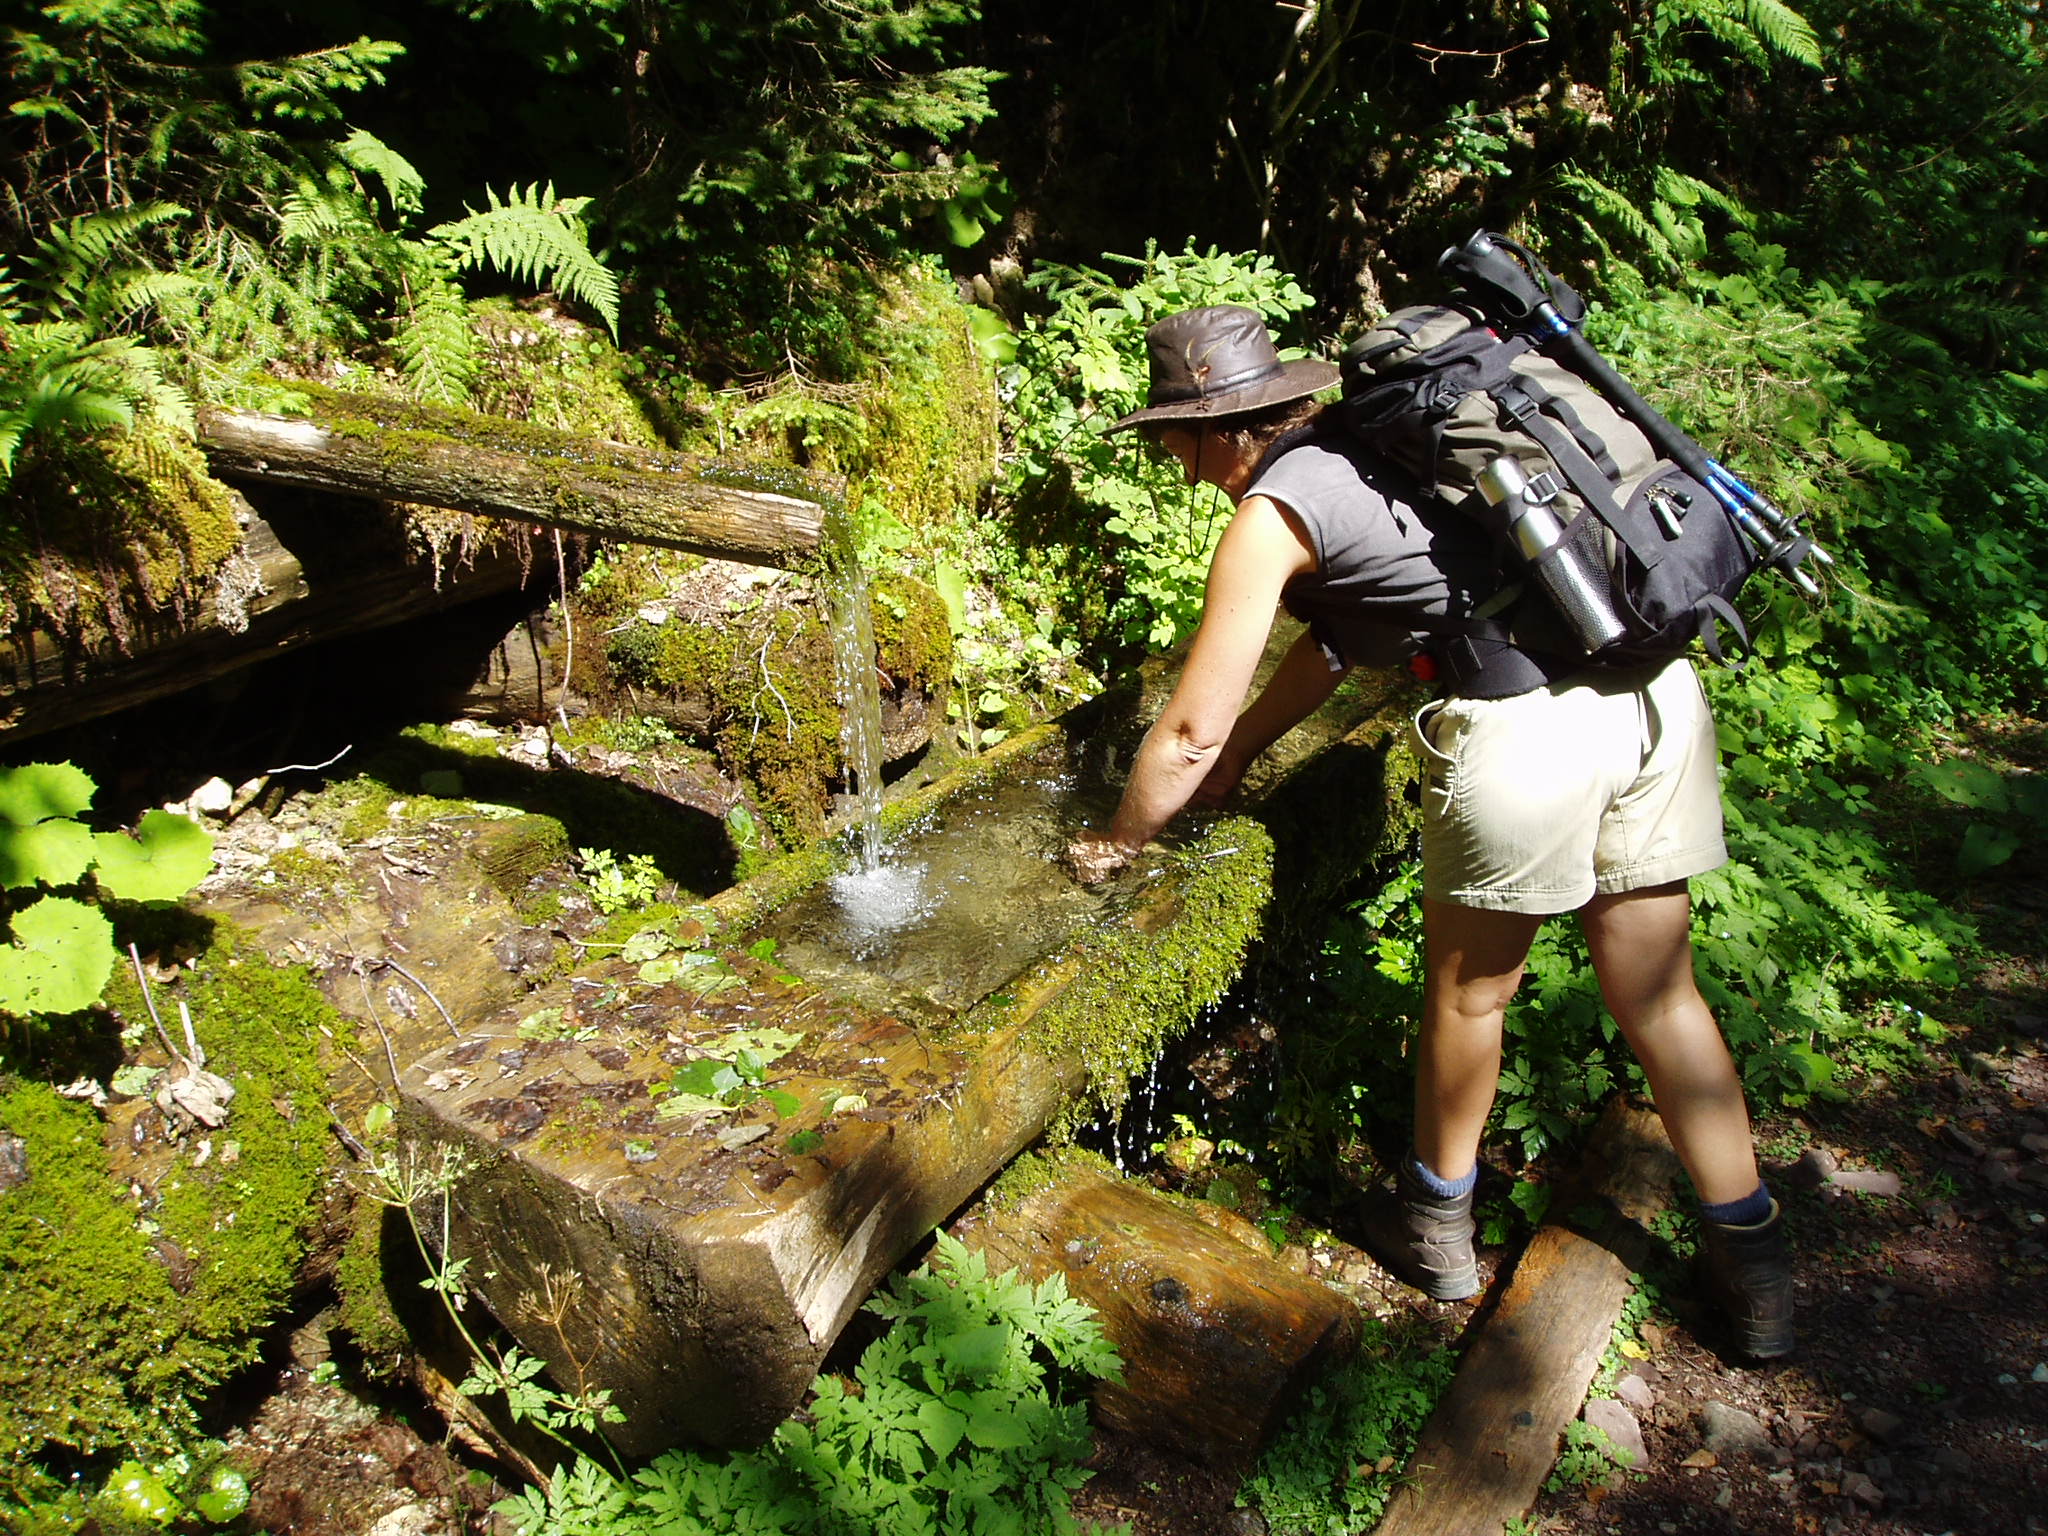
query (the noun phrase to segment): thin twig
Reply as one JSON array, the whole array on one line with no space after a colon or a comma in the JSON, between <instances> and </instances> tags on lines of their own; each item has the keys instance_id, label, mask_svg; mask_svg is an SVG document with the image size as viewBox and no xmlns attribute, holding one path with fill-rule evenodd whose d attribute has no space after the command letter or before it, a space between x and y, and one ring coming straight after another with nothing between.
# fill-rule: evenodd
<instances>
[{"instance_id":1,"label":"thin twig","mask_svg":"<svg viewBox=\"0 0 2048 1536\"><path fill-rule=\"evenodd\" d=\"M152 1022L168 1056L174 1060L180 1059L179 1054L164 1027L155 1005L136 942L130 941L129 950L139 986Z\"/></svg>"},{"instance_id":2,"label":"thin twig","mask_svg":"<svg viewBox=\"0 0 2048 1536\"><path fill-rule=\"evenodd\" d=\"M197 1041L189 1008L184 1000L180 998L178 1005L182 1026L190 1054L188 1058L191 1066L196 1070L205 1068L205 1056Z\"/></svg>"},{"instance_id":3,"label":"thin twig","mask_svg":"<svg viewBox=\"0 0 2048 1536\"><path fill-rule=\"evenodd\" d=\"M570 724L565 707L573 664L574 652L574 633L562 535L558 529L553 531L553 539L565 641L565 652L562 683L556 702L556 713L564 730L568 731Z\"/></svg>"},{"instance_id":4,"label":"thin twig","mask_svg":"<svg viewBox=\"0 0 2048 1536\"><path fill-rule=\"evenodd\" d=\"M331 766L352 751L353 743L345 746L327 760L314 764L291 764L266 770L264 778L287 772L308 771L317 771Z\"/></svg>"},{"instance_id":5,"label":"thin twig","mask_svg":"<svg viewBox=\"0 0 2048 1536\"><path fill-rule=\"evenodd\" d=\"M449 1011L427 985L411 972L387 956L367 963L395 971L426 995L440 1013L452 1036L459 1041L462 1037L460 1030Z\"/></svg>"},{"instance_id":6,"label":"thin twig","mask_svg":"<svg viewBox=\"0 0 2048 1536\"><path fill-rule=\"evenodd\" d=\"M357 978L372 1023L380 1036L391 1074L390 1085L394 1093L399 1088L400 1071L395 1055L395 1051L388 1031L382 1023L381 1016L367 983L364 962L351 956L350 968Z\"/></svg>"}]
</instances>

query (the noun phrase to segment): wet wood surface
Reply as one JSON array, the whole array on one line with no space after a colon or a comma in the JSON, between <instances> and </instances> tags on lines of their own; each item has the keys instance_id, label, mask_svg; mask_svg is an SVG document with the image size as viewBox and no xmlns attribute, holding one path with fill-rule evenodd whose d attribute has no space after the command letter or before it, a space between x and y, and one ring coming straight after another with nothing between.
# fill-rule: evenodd
<instances>
[{"instance_id":1,"label":"wet wood surface","mask_svg":"<svg viewBox=\"0 0 2048 1536\"><path fill-rule=\"evenodd\" d=\"M1592 1139L1580 1195L1561 1194L1554 1208L1559 1217L1578 1213L1588 1200L1607 1208L1606 1219L1590 1236L1555 1224L1542 1226L1521 1257L1506 1292L1466 1352L1452 1386L1425 1425L1399 1488L1374 1536L1488 1536L1528 1512L1554 1464L1566 1426L1578 1414L1628 1292L1631 1266L1622 1256L1644 1222L1666 1206L1681 1167L1656 1115L1617 1099L1603 1117Z\"/></svg>"},{"instance_id":2,"label":"wet wood surface","mask_svg":"<svg viewBox=\"0 0 2048 1536\"><path fill-rule=\"evenodd\" d=\"M1100 1168L1065 1166L1056 1181L1018 1200L985 1209L961 1225L962 1240L988 1254L992 1271L1014 1268L1035 1284L1054 1274L1091 1307L1124 1361L1123 1380L1098 1386L1095 1402L1099 1422L1217 1469L1246 1471L1310 1381L1357 1346L1360 1325L1356 1306L1330 1288L1286 1269L1266 1251L1225 1235L1180 1203Z\"/></svg>"},{"instance_id":3,"label":"wet wood surface","mask_svg":"<svg viewBox=\"0 0 2048 1536\"><path fill-rule=\"evenodd\" d=\"M306 549L299 537L300 509L280 509L269 517L244 501L241 508L247 534L236 573L243 594L232 601L209 600L188 620L139 623L124 649L107 640L84 651L32 630L0 638L0 739L20 740L92 721L128 708L166 698L308 644L347 637L516 590L534 573L533 560L504 545L439 566L422 552L405 552L396 513L365 502L326 513L356 519L357 557L335 561ZM367 553L387 544L399 546L387 559L369 559Z\"/></svg>"}]
</instances>

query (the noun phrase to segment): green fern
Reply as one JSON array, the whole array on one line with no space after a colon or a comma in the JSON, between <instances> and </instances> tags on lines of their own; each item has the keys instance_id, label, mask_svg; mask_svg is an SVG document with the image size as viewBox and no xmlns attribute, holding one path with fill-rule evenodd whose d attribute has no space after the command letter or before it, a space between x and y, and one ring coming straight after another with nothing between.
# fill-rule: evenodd
<instances>
[{"instance_id":1,"label":"green fern","mask_svg":"<svg viewBox=\"0 0 2048 1536\"><path fill-rule=\"evenodd\" d=\"M526 282L555 285L564 293L598 312L616 339L618 318L618 280L589 249L587 233L580 216L589 198L557 198L553 186L532 185L522 191L516 185L502 201L494 190L486 190L489 207L429 230L429 238L443 244L457 270L487 267Z\"/></svg>"},{"instance_id":2,"label":"green fern","mask_svg":"<svg viewBox=\"0 0 2048 1536\"><path fill-rule=\"evenodd\" d=\"M334 98L341 93L359 91L385 82L385 68L405 50L397 43L361 37L352 43L280 59L253 61L237 65L233 73L246 103L281 119L303 122L327 122L339 119L342 111Z\"/></svg>"},{"instance_id":3,"label":"green fern","mask_svg":"<svg viewBox=\"0 0 2048 1536\"><path fill-rule=\"evenodd\" d=\"M475 343L467 302L459 289L435 263L418 262L409 309L402 315L394 343L412 393L420 399L437 404L462 405L468 402L477 367Z\"/></svg>"},{"instance_id":4,"label":"green fern","mask_svg":"<svg viewBox=\"0 0 2048 1536\"><path fill-rule=\"evenodd\" d=\"M392 211L403 214L416 213L420 207L425 182L419 172L401 155L375 136L357 128L336 146L336 152L349 167L360 174L375 176L382 184Z\"/></svg>"},{"instance_id":5,"label":"green fern","mask_svg":"<svg viewBox=\"0 0 2048 1536\"><path fill-rule=\"evenodd\" d=\"M1658 73L1668 80L1700 78L1696 72L1685 67L1674 51L1676 40L1691 33L1705 33L1752 67L1764 68L1774 54L1815 69L1822 63L1818 38L1810 22L1781 0L1662 0L1653 16L1652 31L1659 47Z\"/></svg>"}]
</instances>

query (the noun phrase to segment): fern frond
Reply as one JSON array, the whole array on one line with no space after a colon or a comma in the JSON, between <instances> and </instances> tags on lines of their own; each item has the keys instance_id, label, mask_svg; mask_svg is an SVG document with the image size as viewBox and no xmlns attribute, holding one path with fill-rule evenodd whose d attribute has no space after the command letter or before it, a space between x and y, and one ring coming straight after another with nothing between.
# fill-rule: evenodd
<instances>
[{"instance_id":1,"label":"fern frond","mask_svg":"<svg viewBox=\"0 0 2048 1536\"><path fill-rule=\"evenodd\" d=\"M357 128L335 147L342 160L358 173L375 176L383 185L387 200L394 212L405 214L418 212L424 187L424 179L410 162L375 136Z\"/></svg>"},{"instance_id":2,"label":"fern frond","mask_svg":"<svg viewBox=\"0 0 2048 1536\"><path fill-rule=\"evenodd\" d=\"M618 280L590 249L580 214L590 201L586 198L557 199L553 186L532 185L523 190L515 185L504 200L487 188L488 208L431 229L428 236L445 247L455 268L487 267L526 282L551 286L596 311L616 338L618 313Z\"/></svg>"},{"instance_id":3,"label":"fern frond","mask_svg":"<svg viewBox=\"0 0 2048 1536\"><path fill-rule=\"evenodd\" d=\"M78 216L51 227L38 242L36 251L25 259L25 286L40 296L44 308L50 312L78 306L109 259L152 225L188 216L186 210L174 204L158 201L115 210Z\"/></svg>"},{"instance_id":4,"label":"fern frond","mask_svg":"<svg viewBox=\"0 0 2048 1536\"><path fill-rule=\"evenodd\" d=\"M423 262L413 282L413 298L393 341L413 395L432 404L466 405L477 368L468 305L459 289L444 273Z\"/></svg>"},{"instance_id":5,"label":"fern frond","mask_svg":"<svg viewBox=\"0 0 2048 1536\"><path fill-rule=\"evenodd\" d=\"M252 61L236 66L234 73L243 98L253 107L287 120L318 122L337 120L342 113L333 96L385 83L385 68L404 51L401 44L364 37L354 42L283 59Z\"/></svg>"},{"instance_id":6,"label":"fern frond","mask_svg":"<svg viewBox=\"0 0 2048 1536\"><path fill-rule=\"evenodd\" d=\"M1740 0L1746 18L1758 37L1783 57L1819 69L1822 64L1820 44L1814 28L1804 17L1780 0Z\"/></svg>"},{"instance_id":7,"label":"fern frond","mask_svg":"<svg viewBox=\"0 0 2048 1536\"><path fill-rule=\"evenodd\" d=\"M1772 53L1817 69L1822 63L1819 41L1811 24L1782 0L1660 0L1653 30L1666 40L1688 30L1704 31L1755 67L1764 67ZM1674 59L1670 64L1673 69L1680 67Z\"/></svg>"}]
</instances>

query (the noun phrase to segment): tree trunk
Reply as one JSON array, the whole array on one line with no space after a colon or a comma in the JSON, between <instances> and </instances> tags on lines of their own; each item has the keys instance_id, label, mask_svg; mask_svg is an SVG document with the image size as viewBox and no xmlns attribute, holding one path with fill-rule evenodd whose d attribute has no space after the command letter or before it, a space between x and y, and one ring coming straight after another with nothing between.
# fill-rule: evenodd
<instances>
[{"instance_id":1,"label":"tree trunk","mask_svg":"<svg viewBox=\"0 0 2048 1536\"><path fill-rule=\"evenodd\" d=\"M312 420L225 410L201 411L198 440L217 476L445 508L755 564L785 567L817 553L824 512L819 497L832 491L796 470L750 467L597 442L472 413L404 406L380 399L322 394Z\"/></svg>"}]
</instances>

